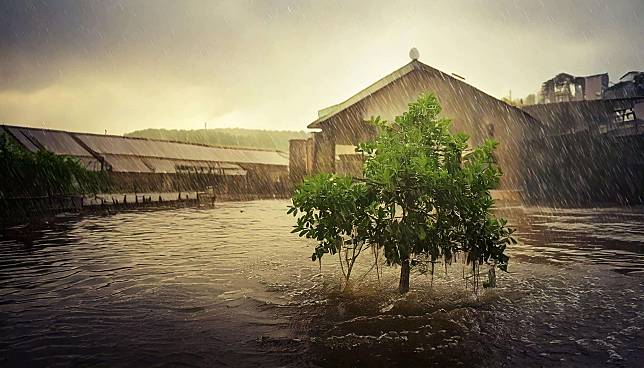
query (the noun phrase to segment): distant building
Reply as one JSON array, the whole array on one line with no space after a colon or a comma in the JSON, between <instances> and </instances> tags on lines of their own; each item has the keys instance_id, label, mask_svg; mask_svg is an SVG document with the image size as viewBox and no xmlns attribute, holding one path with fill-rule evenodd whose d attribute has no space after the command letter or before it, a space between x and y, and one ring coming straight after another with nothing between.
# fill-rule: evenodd
<instances>
[{"instance_id":1,"label":"distant building","mask_svg":"<svg viewBox=\"0 0 644 368\"><path fill-rule=\"evenodd\" d=\"M621 77L619 82L606 89L603 94L603 98L608 99L639 97L644 97L644 72L634 71L630 71Z\"/></svg>"},{"instance_id":2,"label":"distant building","mask_svg":"<svg viewBox=\"0 0 644 368\"><path fill-rule=\"evenodd\" d=\"M416 100L423 93L435 93L443 107L441 115L453 120L452 130L469 134L472 145L478 145L488 138L496 138L502 143L495 154L505 173L502 182L502 189L516 189L522 186L521 161L521 140L536 137L541 130L540 123L524 111L501 101L452 76L413 59L410 63L388 75L343 102L319 111L317 119L309 124L308 128L317 130L309 140L292 140L290 154L290 174L294 183L298 183L306 175L319 172L333 172L355 176L361 175L362 157L354 152L356 145L377 137L377 129L365 121L376 115L388 121L408 110L408 104Z\"/></svg>"},{"instance_id":3,"label":"distant building","mask_svg":"<svg viewBox=\"0 0 644 368\"><path fill-rule=\"evenodd\" d=\"M601 99L604 91L608 88L609 79L607 73L583 77L578 77L565 73L561 73L553 78L543 83L540 92L540 103L551 103Z\"/></svg>"},{"instance_id":4,"label":"distant building","mask_svg":"<svg viewBox=\"0 0 644 368\"><path fill-rule=\"evenodd\" d=\"M610 99L551 104L541 104L521 107L522 109L543 123L546 135L574 134L583 132L592 135L627 136L644 136L644 97Z\"/></svg>"},{"instance_id":5,"label":"distant building","mask_svg":"<svg viewBox=\"0 0 644 368\"><path fill-rule=\"evenodd\" d=\"M607 73L602 73L604 74L600 74L589 76L584 77L584 85L583 89L584 93L584 100L596 100L601 99L604 92L608 87L609 83L609 78Z\"/></svg>"},{"instance_id":6,"label":"distant building","mask_svg":"<svg viewBox=\"0 0 644 368\"><path fill-rule=\"evenodd\" d=\"M543 123L544 129L543 136L526 142L525 166L532 172L524 190L524 199L534 202L566 206L584 204L612 203L633 204L644 204L644 98L634 98L606 99L587 101L578 101L544 104L522 107L525 111Z\"/></svg>"},{"instance_id":7,"label":"distant building","mask_svg":"<svg viewBox=\"0 0 644 368\"><path fill-rule=\"evenodd\" d=\"M0 125L0 134L6 134L27 150L34 152L42 150L73 157L89 170L107 172L114 190L124 192L201 190L211 187L218 193L243 194L269 194L286 193L288 189L288 156L284 152L253 149L217 147L161 140L83 133L5 125Z\"/></svg>"}]
</instances>

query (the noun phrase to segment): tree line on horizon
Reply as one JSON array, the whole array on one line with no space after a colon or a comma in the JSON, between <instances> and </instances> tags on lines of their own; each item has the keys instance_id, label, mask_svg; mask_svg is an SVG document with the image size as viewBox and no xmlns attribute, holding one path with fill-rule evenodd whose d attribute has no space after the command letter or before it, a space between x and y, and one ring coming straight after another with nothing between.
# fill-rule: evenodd
<instances>
[{"instance_id":1,"label":"tree line on horizon","mask_svg":"<svg viewBox=\"0 0 644 368\"><path fill-rule=\"evenodd\" d=\"M288 152L290 139L302 139L308 137L308 133L301 131L289 131L269 130L234 128L215 128L211 129L185 130L170 129L144 129L126 133L125 136L133 137L177 141L187 143L203 144L214 146L223 146L253 148L273 150L277 150Z\"/></svg>"}]
</instances>

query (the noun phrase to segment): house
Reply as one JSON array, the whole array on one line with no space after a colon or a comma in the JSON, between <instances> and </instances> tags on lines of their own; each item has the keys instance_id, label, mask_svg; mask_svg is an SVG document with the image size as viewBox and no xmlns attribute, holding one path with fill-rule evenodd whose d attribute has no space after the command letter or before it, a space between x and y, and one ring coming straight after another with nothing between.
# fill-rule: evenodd
<instances>
[{"instance_id":1,"label":"house","mask_svg":"<svg viewBox=\"0 0 644 368\"><path fill-rule=\"evenodd\" d=\"M504 172L501 189L521 189L523 181L521 163L521 141L539 136L542 131L541 123L524 111L497 99L455 77L422 63L415 58L411 62L374 83L343 102L320 110L316 119L307 126L315 131L308 140L291 140L290 145L290 172L292 183L297 184L307 175L319 172L332 172L356 176L361 175L362 157L354 152L356 145L377 137L376 128L365 122L375 115L390 121L407 110L408 104L414 101L423 93L435 93L442 107L442 116L453 120L452 131L469 133L471 145L478 145L488 138L497 139L500 143L496 153L497 159Z\"/></svg>"},{"instance_id":2,"label":"house","mask_svg":"<svg viewBox=\"0 0 644 368\"><path fill-rule=\"evenodd\" d=\"M544 104L551 103L601 99L604 92L608 87L609 79L608 74L604 73L600 74L582 77L578 77L565 73L561 73L550 79L542 83L540 94L540 103Z\"/></svg>"},{"instance_id":3,"label":"house","mask_svg":"<svg viewBox=\"0 0 644 368\"><path fill-rule=\"evenodd\" d=\"M629 71L620 78L619 82L606 89L603 94L603 98L610 99L636 97L644 97L644 72L634 71Z\"/></svg>"}]
</instances>

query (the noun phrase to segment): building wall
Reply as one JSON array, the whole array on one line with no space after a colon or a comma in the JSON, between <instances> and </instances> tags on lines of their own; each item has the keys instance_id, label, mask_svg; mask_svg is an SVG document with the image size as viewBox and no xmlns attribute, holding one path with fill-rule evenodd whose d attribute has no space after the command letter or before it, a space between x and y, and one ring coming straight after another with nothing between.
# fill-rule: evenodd
<instances>
[{"instance_id":1,"label":"building wall","mask_svg":"<svg viewBox=\"0 0 644 368\"><path fill-rule=\"evenodd\" d=\"M601 74L597 75L585 77L584 94L584 98L587 100L594 100L601 99L604 91L608 86L609 79L607 74Z\"/></svg>"},{"instance_id":2,"label":"building wall","mask_svg":"<svg viewBox=\"0 0 644 368\"><path fill-rule=\"evenodd\" d=\"M311 137L307 139L306 144L306 159L307 175L310 175L313 169L314 161L314 144L313 137Z\"/></svg>"},{"instance_id":3,"label":"building wall","mask_svg":"<svg viewBox=\"0 0 644 368\"><path fill-rule=\"evenodd\" d=\"M618 100L601 100L526 106L525 110L545 123L546 131L543 137L526 142L525 151L531 153L526 156L525 167L529 170L524 197L529 202L562 206L610 203L635 204L644 202L644 99L622 99ZM620 121L616 112L622 112ZM628 119L623 118L628 110Z\"/></svg>"},{"instance_id":4,"label":"building wall","mask_svg":"<svg viewBox=\"0 0 644 368\"><path fill-rule=\"evenodd\" d=\"M529 203L562 207L615 203L632 205L644 203L644 136L624 136L596 135L589 132L578 132L566 134L547 136L540 139L526 142L526 151L531 152L525 162L525 166L530 172L522 197Z\"/></svg>"},{"instance_id":5,"label":"building wall","mask_svg":"<svg viewBox=\"0 0 644 368\"><path fill-rule=\"evenodd\" d=\"M311 172L312 174L324 172L335 172L335 132L332 130L327 130L323 129L322 132L317 132L313 133L313 163Z\"/></svg>"},{"instance_id":6,"label":"building wall","mask_svg":"<svg viewBox=\"0 0 644 368\"><path fill-rule=\"evenodd\" d=\"M291 183L296 184L301 183L308 172L307 163L307 139L293 139L289 141L289 176Z\"/></svg>"},{"instance_id":7,"label":"building wall","mask_svg":"<svg viewBox=\"0 0 644 368\"><path fill-rule=\"evenodd\" d=\"M413 102L423 93L435 93L443 108L441 116L453 119L452 132L465 132L471 136L470 145L479 145L487 138L493 138L501 142L497 151L499 163L505 174L502 180L502 189L516 189L522 186L521 169L521 141L538 136L542 130L539 122L524 112L506 104L458 80L439 72L434 73L423 70L415 70L411 72L322 123L322 132L334 132L335 144L354 145L372 139L377 135L377 129L363 122L375 115L389 121L406 111L409 103Z\"/></svg>"},{"instance_id":8,"label":"building wall","mask_svg":"<svg viewBox=\"0 0 644 368\"><path fill-rule=\"evenodd\" d=\"M339 159L336 163L336 173L343 175L350 176L356 178L363 178L363 171L364 159L362 154L340 154Z\"/></svg>"},{"instance_id":9,"label":"building wall","mask_svg":"<svg viewBox=\"0 0 644 368\"><path fill-rule=\"evenodd\" d=\"M525 106L524 110L543 123L546 135L556 135L581 132L588 132L594 135L606 134L619 136L644 134L644 98L640 99L624 99L602 100L571 102ZM630 117L625 121L618 119L617 112L626 113L629 109L633 111L634 121L629 121Z\"/></svg>"},{"instance_id":10,"label":"building wall","mask_svg":"<svg viewBox=\"0 0 644 368\"><path fill-rule=\"evenodd\" d=\"M245 175L222 175L195 173L170 174L164 173L144 173L108 172L112 192L165 192L188 191L200 191L213 190L218 194L251 194L282 195L289 192L289 183L288 170L285 166L277 165L246 164L242 167L247 171Z\"/></svg>"}]
</instances>

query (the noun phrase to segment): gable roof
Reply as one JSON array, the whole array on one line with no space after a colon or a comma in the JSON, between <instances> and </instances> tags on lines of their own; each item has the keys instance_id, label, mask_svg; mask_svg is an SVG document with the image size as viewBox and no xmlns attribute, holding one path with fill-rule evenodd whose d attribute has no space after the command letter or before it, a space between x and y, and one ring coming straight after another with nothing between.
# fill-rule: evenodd
<instances>
[{"instance_id":1,"label":"gable roof","mask_svg":"<svg viewBox=\"0 0 644 368\"><path fill-rule=\"evenodd\" d=\"M391 73L367 87L343 102L323 109L319 111L318 118L306 127L312 129L320 128L322 123L328 120L343 111L384 88L390 84L398 80L408 74L416 70L427 72L438 75L443 79L454 85L459 85L462 87L473 89L480 93L501 103L507 105L508 108L514 109L530 118L534 119L524 111L495 98L480 90L466 83L439 70L422 63L414 59L409 63Z\"/></svg>"},{"instance_id":2,"label":"gable roof","mask_svg":"<svg viewBox=\"0 0 644 368\"><path fill-rule=\"evenodd\" d=\"M626 72L623 76L620 77L620 81L621 80L628 76L632 74L638 74L642 72L638 71L628 71L630 72Z\"/></svg>"}]
</instances>

